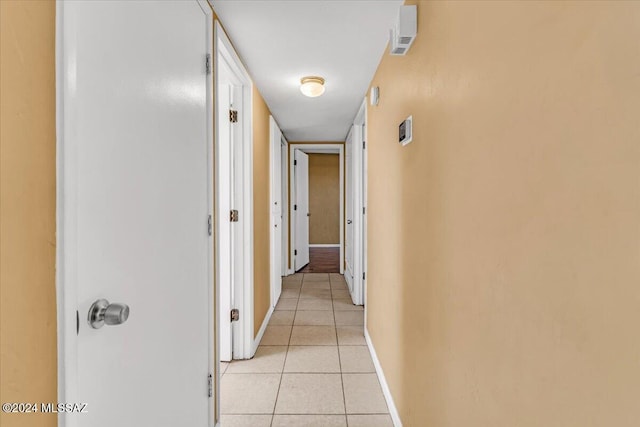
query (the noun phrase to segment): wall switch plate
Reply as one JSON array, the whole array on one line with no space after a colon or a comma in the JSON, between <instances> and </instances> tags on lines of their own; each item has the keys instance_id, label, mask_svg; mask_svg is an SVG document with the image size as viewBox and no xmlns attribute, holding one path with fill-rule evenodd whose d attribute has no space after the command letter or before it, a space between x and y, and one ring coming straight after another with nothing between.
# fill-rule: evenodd
<instances>
[{"instance_id":1,"label":"wall switch plate","mask_svg":"<svg viewBox=\"0 0 640 427\"><path fill-rule=\"evenodd\" d=\"M413 122L412 116L410 116L402 122L399 126L399 143L403 146L409 144L412 140L412 120Z\"/></svg>"}]
</instances>

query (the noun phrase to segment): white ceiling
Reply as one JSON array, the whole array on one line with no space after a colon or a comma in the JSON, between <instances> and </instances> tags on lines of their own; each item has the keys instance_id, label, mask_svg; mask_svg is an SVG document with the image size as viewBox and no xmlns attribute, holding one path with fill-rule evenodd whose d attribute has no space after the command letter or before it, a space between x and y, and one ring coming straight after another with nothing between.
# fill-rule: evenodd
<instances>
[{"instance_id":1,"label":"white ceiling","mask_svg":"<svg viewBox=\"0 0 640 427\"><path fill-rule=\"evenodd\" d=\"M388 41L389 30L395 21L402 0L326 0L320 1L308 0L288 1L266 0L211 0L214 8L227 32L278 124L289 141L343 141L364 97ZM308 75L319 75L326 79L326 94L316 98L307 98L299 92L300 78Z\"/></svg>"}]
</instances>

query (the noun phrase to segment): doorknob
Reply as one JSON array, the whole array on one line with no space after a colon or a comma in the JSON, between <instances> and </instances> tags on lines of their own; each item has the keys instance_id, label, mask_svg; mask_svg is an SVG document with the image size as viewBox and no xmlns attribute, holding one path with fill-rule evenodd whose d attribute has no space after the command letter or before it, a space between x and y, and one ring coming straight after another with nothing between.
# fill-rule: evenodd
<instances>
[{"instance_id":1,"label":"doorknob","mask_svg":"<svg viewBox=\"0 0 640 427\"><path fill-rule=\"evenodd\" d=\"M88 317L88 321L91 327L95 329L101 328L105 323L108 325L118 325L124 323L128 319L130 310L128 305L121 303L109 303L109 301L105 299L97 299L92 305L89 310Z\"/></svg>"},{"instance_id":2,"label":"doorknob","mask_svg":"<svg viewBox=\"0 0 640 427\"><path fill-rule=\"evenodd\" d=\"M352 224L352 220L347 220L347 224Z\"/></svg>"}]
</instances>

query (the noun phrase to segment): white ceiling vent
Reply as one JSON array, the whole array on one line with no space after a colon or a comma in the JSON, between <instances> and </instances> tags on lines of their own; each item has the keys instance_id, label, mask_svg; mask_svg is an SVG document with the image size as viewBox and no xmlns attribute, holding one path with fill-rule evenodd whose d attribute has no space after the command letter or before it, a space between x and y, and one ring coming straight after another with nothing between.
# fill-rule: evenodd
<instances>
[{"instance_id":1,"label":"white ceiling vent","mask_svg":"<svg viewBox=\"0 0 640 427\"><path fill-rule=\"evenodd\" d=\"M405 55L415 39L417 32L417 5L400 6L397 22L394 27L390 31L390 51L391 55Z\"/></svg>"}]
</instances>

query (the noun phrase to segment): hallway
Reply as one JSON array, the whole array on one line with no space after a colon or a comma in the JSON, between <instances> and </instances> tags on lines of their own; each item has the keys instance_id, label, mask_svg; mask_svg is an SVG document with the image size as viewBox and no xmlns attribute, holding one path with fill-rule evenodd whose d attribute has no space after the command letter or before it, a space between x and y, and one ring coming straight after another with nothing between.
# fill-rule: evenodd
<instances>
[{"instance_id":1,"label":"hallway","mask_svg":"<svg viewBox=\"0 0 640 427\"><path fill-rule=\"evenodd\" d=\"M222 425L226 427L311 426L325 427L349 426L384 427L393 425L374 368L364 337L364 307L352 305L344 278L341 274L307 273L284 277L281 296L254 358L250 360L222 363L221 400Z\"/></svg>"}]
</instances>

